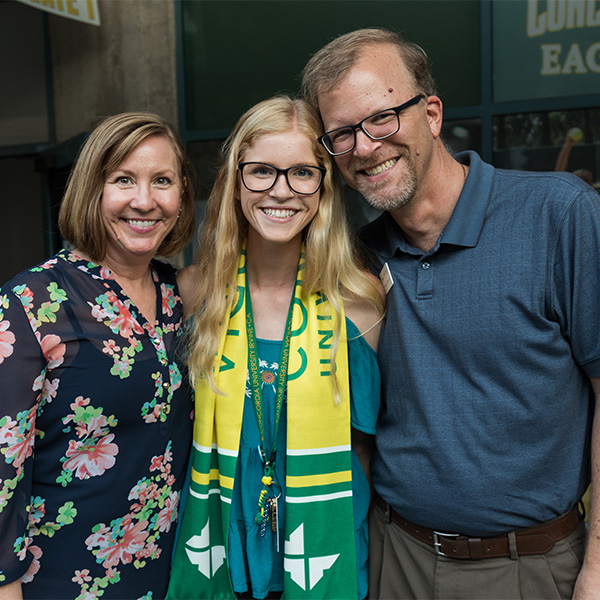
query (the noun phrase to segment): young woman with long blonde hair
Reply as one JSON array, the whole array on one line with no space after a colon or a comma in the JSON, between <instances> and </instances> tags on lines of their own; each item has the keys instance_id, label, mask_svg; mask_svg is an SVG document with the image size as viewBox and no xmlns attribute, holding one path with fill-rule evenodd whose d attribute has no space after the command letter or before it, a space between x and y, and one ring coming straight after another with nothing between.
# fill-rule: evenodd
<instances>
[{"instance_id":1,"label":"young woman with long blonde hair","mask_svg":"<svg viewBox=\"0 0 600 600\"><path fill-rule=\"evenodd\" d=\"M318 141L322 125L309 104L281 96L259 103L242 116L222 150L223 161L208 203L197 264L183 271L178 282L190 319L189 369L196 388L196 411L191 483L169 593L172 598L249 597L286 596L364 598L367 590L367 513L370 497L367 477L369 446L379 407L379 377L375 352L384 308L381 284L361 267L347 229L339 184L329 156Z\"/></svg>"}]
</instances>

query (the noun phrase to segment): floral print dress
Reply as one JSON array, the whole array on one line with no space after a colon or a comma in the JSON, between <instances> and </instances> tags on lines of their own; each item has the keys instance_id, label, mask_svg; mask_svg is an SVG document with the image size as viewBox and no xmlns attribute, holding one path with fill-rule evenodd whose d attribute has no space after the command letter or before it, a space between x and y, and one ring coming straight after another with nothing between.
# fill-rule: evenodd
<instances>
[{"instance_id":1,"label":"floral print dress","mask_svg":"<svg viewBox=\"0 0 600 600\"><path fill-rule=\"evenodd\" d=\"M21 578L24 598L162 598L166 592L181 489L184 481L192 433L192 399L180 358L182 307L177 292L174 267L154 260L151 267L157 293L156 324L150 325L106 269L63 250L48 261L21 274L0 289L0 586Z\"/></svg>"}]
</instances>

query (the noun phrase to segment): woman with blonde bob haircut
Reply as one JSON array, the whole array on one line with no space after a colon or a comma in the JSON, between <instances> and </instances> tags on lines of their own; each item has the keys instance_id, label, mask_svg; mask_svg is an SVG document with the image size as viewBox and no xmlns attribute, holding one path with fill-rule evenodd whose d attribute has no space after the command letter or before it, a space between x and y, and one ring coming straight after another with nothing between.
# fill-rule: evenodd
<instances>
[{"instance_id":1,"label":"woman with blonde bob haircut","mask_svg":"<svg viewBox=\"0 0 600 600\"><path fill-rule=\"evenodd\" d=\"M154 135L164 136L171 146L177 160L179 180L183 183L179 219L157 250L157 254L168 257L176 254L184 249L194 231L194 195L190 180L189 162L183 150L179 137L170 124L156 113L120 113L105 119L94 129L80 153L76 166L71 173L65 194L61 203L59 218L59 228L63 237L80 250L87 253L93 261L103 260L106 250L106 231L101 208L102 194L107 175L113 171L138 144L148 137Z\"/></svg>"},{"instance_id":2,"label":"woman with blonde bob haircut","mask_svg":"<svg viewBox=\"0 0 600 600\"><path fill-rule=\"evenodd\" d=\"M318 142L322 124L313 109L305 102L280 95L253 106L241 118L222 148L222 165L217 174L202 228L197 264L180 273L179 283L186 310L191 316L188 367L197 391L190 493L183 518L168 598L190 598L291 596L310 589L310 597L364 598L367 590L367 513L370 497L367 475L370 444L379 407L379 376L375 353L384 306L381 284L360 266L346 223L340 188L330 157ZM314 559L308 587L302 572L285 558L284 554L303 554ZM208 549L213 561L209 577L200 557Z\"/></svg>"},{"instance_id":3,"label":"woman with blonde bob haircut","mask_svg":"<svg viewBox=\"0 0 600 600\"><path fill-rule=\"evenodd\" d=\"M60 211L60 232L75 248L62 250L43 263L19 274L0 289L0 378L2 385L0 428L0 598L163 598L167 591L180 494L184 484L192 437L192 400L180 349L183 309L176 282L176 267L155 257L181 251L193 233L193 192L185 156L174 130L159 116L148 113L125 113L106 118L93 129L74 166Z\"/></svg>"}]
</instances>

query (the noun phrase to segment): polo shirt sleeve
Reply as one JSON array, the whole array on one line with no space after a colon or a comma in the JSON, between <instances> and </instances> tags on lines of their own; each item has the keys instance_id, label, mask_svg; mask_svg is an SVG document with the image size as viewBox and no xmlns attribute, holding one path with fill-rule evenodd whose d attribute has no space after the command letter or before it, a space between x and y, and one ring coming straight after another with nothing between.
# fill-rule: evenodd
<instances>
[{"instance_id":1,"label":"polo shirt sleeve","mask_svg":"<svg viewBox=\"0 0 600 600\"><path fill-rule=\"evenodd\" d=\"M553 262L553 279L551 303L552 309L560 323L563 335L569 342L575 362L581 367L589 378L600 377L600 195L592 188L584 184L577 183L576 191L572 200L567 206L559 223Z\"/></svg>"}]
</instances>

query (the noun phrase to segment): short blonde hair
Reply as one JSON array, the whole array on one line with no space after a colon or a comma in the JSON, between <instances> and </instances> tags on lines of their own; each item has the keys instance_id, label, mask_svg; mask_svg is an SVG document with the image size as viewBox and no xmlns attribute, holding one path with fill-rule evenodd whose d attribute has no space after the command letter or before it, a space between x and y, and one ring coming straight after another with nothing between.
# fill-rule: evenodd
<instances>
[{"instance_id":1,"label":"short blonde hair","mask_svg":"<svg viewBox=\"0 0 600 600\"><path fill-rule=\"evenodd\" d=\"M438 95L427 55L420 46L403 38L395 32L382 28L367 28L353 31L342 35L334 39L313 55L304 68L302 75L302 90L305 100L319 111L318 99L319 94L328 92L340 82L357 61L365 48L376 45L390 45L396 48L406 68L413 78L416 92L428 96Z\"/></svg>"},{"instance_id":2,"label":"short blonde hair","mask_svg":"<svg viewBox=\"0 0 600 600\"><path fill-rule=\"evenodd\" d=\"M182 250L192 237L195 225L194 212L194 195L191 177L191 168L179 137L171 125L157 114L131 112L118 114L104 119L94 128L82 148L70 175L59 213L59 229L64 238L95 261L101 261L106 253L107 234L102 216L101 205L103 189L107 176L116 169L143 140L152 135L162 135L170 142L177 158L181 188L181 211L177 222L158 249L157 254L170 256Z\"/></svg>"}]
</instances>

